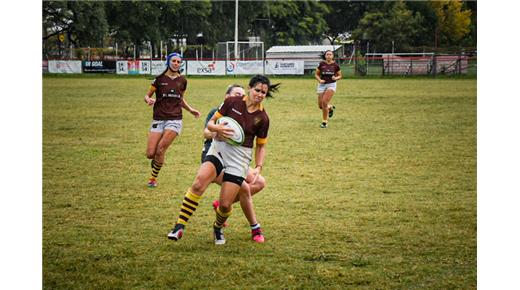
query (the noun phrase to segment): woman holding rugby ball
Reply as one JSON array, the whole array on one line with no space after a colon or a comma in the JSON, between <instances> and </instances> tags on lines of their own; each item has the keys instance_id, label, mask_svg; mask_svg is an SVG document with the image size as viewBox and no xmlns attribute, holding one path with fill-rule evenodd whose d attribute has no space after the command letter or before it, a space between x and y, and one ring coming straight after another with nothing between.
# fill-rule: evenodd
<instances>
[{"instance_id":1,"label":"woman holding rugby ball","mask_svg":"<svg viewBox=\"0 0 520 290\"><path fill-rule=\"evenodd\" d=\"M329 104L336 90L336 81L342 78L342 76L339 65L334 61L334 54L331 50L327 50L324 54L325 61L320 62L319 66L317 68L315 73L315 77L319 83L317 88L318 98L318 105L322 112L322 124L319 126L322 128L328 128L328 119L332 117L334 112L335 107Z\"/></svg>"},{"instance_id":2,"label":"woman holding rugby ball","mask_svg":"<svg viewBox=\"0 0 520 290\"><path fill-rule=\"evenodd\" d=\"M222 228L232 211L232 205L248 172L249 164L253 157L253 148L255 142L255 168L251 171L253 184L260 174L265 160L267 138L269 126L269 118L261 103L266 97L270 97L272 92L278 90L279 84L272 85L267 77L262 75L256 75L249 81L248 94L242 98L238 97L228 97L209 121L207 127L209 131L217 133L217 137L212 143L204 160L199 169L194 181L191 186L186 192L176 224L167 237L176 241L182 237L186 224L197 208L204 192L209 185L220 173L224 171L219 200L219 205L216 211L216 219L213 225L214 239L216 245L223 245L225 241ZM232 137L234 131L223 122L217 125L217 119L223 116L227 116L237 121L244 131L245 137L242 145L232 145L222 140Z\"/></svg>"},{"instance_id":3,"label":"woman holding rugby ball","mask_svg":"<svg viewBox=\"0 0 520 290\"><path fill-rule=\"evenodd\" d=\"M147 185L150 189L157 186L157 177L164 163L166 150L180 133L182 129L182 108L188 111L197 118L200 117L200 112L189 105L183 97L187 87L187 81L185 77L181 75L180 68L182 61L181 55L177 53L172 53L167 56L167 67L164 72L157 76L152 83L149 90L144 97L144 102L150 106L153 106L153 120L150 127L150 132L148 138L146 153L147 158L152 160L151 164L152 170ZM155 93L156 99L151 97Z\"/></svg>"},{"instance_id":4,"label":"woman holding rugby ball","mask_svg":"<svg viewBox=\"0 0 520 290\"><path fill-rule=\"evenodd\" d=\"M238 194L233 203L239 202L243 212L250 225L252 240L258 243L264 243L264 238L262 230L256 216L252 199L252 196L261 191L265 187L266 183L265 179L261 174L254 176L254 168L249 168L247 176L242 184ZM203 163L211 145L217 133L212 132L207 128L207 124L218 108L213 108L207 115L204 132L204 138L205 138L203 150L201 154L201 163ZM228 87L224 96L224 100L230 97L236 97L241 98L245 97L245 91L240 85L234 84ZM213 182L219 185L222 184L224 172L221 172ZM212 204L215 212L219 206L219 201L217 198ZM256 182L252 182L254 178ZM223 225L226 227L227 223ZM223 118L218 119L222 120Z\"/></svg>"}]
</instances>

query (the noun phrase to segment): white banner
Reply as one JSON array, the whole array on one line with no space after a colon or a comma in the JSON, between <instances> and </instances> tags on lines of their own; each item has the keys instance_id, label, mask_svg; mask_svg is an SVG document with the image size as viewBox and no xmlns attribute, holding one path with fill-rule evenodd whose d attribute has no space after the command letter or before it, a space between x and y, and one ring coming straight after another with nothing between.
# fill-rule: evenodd
<instances>
[{"instance_id":1,"label":"white banner","mask_svg":"<svg viewBox=\"0 0 520 290\"><path fill-rule=\"evenodd\" d=\"M273 75L304 75L304 60L266 60L266 74Z\"/></svg>"},{"instance_id":2,"label":"white banner","mask_svg":"<svg viewBox=\"0 0 520 290\"><path fill-rule=\"evenodd\" d=\"M225 75L225 61L197 61L191 60L187 62L187 75Z\"/></svg>"},{"instance_id":3,"label":"white banner","mask_svg":"<svg viewBox=\"0 0 520 290\"><path fill-rule=\"evenodd\" d=\"M49 60L48 63L48 69L50 73L82 73L82 65L81 67L82 62L78 60L78 61L53 60Z\"/></svg>"},{"instance_id":4,"label":"white banner","mask_svg":"<svg viewBox=\"0 0 520 290\"><path fill-rule=\"evenodd\" d=\"M151 62L148 60L141 60L139 63L139 74L151 74Z\"/></svg>"},{"instance_id":5,"label":"white banner","mask_svg":"<svg viewBox=\"0 0 520 290\"><path fill-rule=\"evenodd\" d=\"M152 60L151 65L151 74L154 75L158 75L162 73L166 68L166 66L165 61L157 60Z\"/></svg>"},{"instance_id":6,"label":"white banner","mask_svg":"<svg viewBox=\"0 0 520 290\"><path fill-rule=\"evenodd\" d=\"M263 61L228 61L227 64L226 71L228 75L249 74L247 75L256 74L263 74Z\"/></svg>"},{"instance_id":7,"label":"white banner","mask_svg":"<svg viewBox=\"0 0 520 290\"><path fill-rule=\"evenodd\" d=\"M116 73L119 74L128 74L128 61L117 61L116 66Z\"/></svg>"}]
</instances>

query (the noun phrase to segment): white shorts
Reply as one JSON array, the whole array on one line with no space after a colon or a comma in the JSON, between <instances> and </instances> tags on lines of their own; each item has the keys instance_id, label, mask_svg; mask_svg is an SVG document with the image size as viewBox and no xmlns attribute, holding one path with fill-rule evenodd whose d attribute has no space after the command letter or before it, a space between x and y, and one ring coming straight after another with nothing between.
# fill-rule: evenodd
<instances>
[{"instance_id":1,"label":"white shorts","mask_svg":"<svg viewBox=\"0 0 520 290\"><path fill-rule=\"evenodd\" d=\"M207 155L212 155L216 157L222 163L223 169L222 171L225 173L244 178L245 179L248 173L250 163L252 159L252 148L241 146L234 146L222 141L213 140L213 141L208 151Z\"/></svg>"},{"instance_id":2,"label":"white shorts","mask_svg":"<svg viewBox=\"0 0 520 290\"><path fill-rule=\"evenodd\" d=\"M182 128L183 125L182 120L153 120L150 127L150 132L156 132L161 133L165 130L171 130L175 132L179 135L181 134Z\"/></svg>"},{"instance_id":3,"label":"white shorts","mask_svg":"<svg viewBox=\"0 0 520 290\"><path fill-rule=\"evenodd\" d=\"M331 89L335 92L336 92L336 82L332 82L334 83L322 84L318 84L317 91L317 93L322 93L326 91L324 90Z\"/></svg>"}]
</instances>

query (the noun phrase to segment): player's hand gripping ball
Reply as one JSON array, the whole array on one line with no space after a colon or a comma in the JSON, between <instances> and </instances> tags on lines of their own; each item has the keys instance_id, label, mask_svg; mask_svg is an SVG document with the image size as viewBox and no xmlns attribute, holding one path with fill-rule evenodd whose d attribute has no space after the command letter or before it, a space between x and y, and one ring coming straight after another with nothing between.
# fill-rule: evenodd
<instances>
[{"instance_id":1,"label":"player's hand gripping ball","mask_svg":"<svg viewBox=\"0 0 520 290\"><path fill-rule=\"evenodd\" d=\"M224 123L226 127L233 129L234 133L230 138L226 139L226 142L231 145L238 146L242 145L245 139L245 135L243 130L239 123L235 120L232 118L225 116L222 117L218 119L217 118L216 124L220 124Z\"/></svg>"}]
</instances>

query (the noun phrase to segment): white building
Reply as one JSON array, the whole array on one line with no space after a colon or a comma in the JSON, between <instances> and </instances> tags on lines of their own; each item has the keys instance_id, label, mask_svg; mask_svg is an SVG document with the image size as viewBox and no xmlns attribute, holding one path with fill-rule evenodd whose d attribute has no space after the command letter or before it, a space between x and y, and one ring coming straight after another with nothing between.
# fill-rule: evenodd
<instances>
[{"instance_id":1,"label":"white building","mask_svg":"<svg viewBox=\"0 0 520 290\"><path fill-rule=\"evenodd\" d=\"M327 50L331 50L335 52L336 57L342 57L337 53L341 50L341 45L307 45L303 46L301 45L299 46L273 46L266 51L266 60L273 59L299 59L304 60L304 70L311 70L315 69L318 65L322 58L323 53Z\"/></svg>"}]
</instances>

